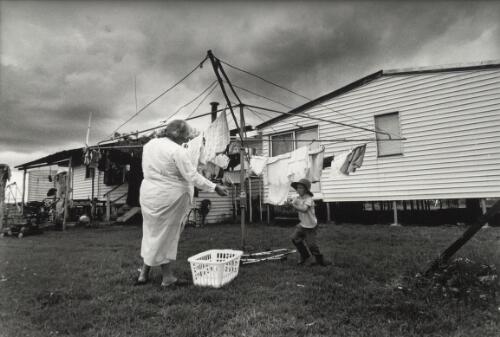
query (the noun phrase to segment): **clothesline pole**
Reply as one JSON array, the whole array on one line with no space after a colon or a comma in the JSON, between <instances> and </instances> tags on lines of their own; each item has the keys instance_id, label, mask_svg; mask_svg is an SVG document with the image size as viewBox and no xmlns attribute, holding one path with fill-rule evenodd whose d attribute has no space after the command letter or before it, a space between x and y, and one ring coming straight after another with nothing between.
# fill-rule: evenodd
<instances>
[{"instance_id":1,"label":"clothesline pole","mask_svg":"<svg viewBox=\"0 0 500 337\"><path fill-rule=\"evenodd\" d=\"M236 127L239 131L239 135L242 143L240 149L240 193L241 239L241 244L242 250L245 250L246 229L245 218L246 214L245 210L246 204L245 181L245 169L244 160L245 156L244 141L245 136L244 132L245 128L244 111L244 107L232 85L227 75L224 71L220 62L213 54L210 49L207 53L207 57L210 59L213 69L222 92L232 116ZM240 122L238 122L234 112L232 103L227 94L221 75L221 72L224 77L229 87L240 104L239 103L240 113Z\"/></svg>"},{"instance_id":2,"label":"clothesline pole","mask_svg":"<svg viewBox=\"0 0 500 337\"><path fill-rule=\"evenodd\" d=\"M248 179L248 197L249 215L249 223L253 223L253 215L252 196L252 187L251 176L249 176Z\"/></svg>"},{"instance_id":3,"label":"clothesline pole","mask_svg":"<svg viewBox=\"0 0 500 337\"><path fill-rule=\"evenodd\" d=\"M241 246L243 251L246 243L246 225L245 220L246 214L245 209L246 203L245 180L245 149L242 142L240 149L240 193L241 225ZM245 128L244 111L244 107L240 105L240 135Z\"/></svg>"}]
</instances>

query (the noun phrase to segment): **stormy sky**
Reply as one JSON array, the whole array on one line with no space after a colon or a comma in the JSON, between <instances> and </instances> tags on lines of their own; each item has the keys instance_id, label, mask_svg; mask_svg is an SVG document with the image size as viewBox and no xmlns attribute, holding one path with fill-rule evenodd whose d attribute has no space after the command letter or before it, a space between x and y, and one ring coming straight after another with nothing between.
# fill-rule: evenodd
<instances>
[{"instance_id":1,"label":"stormy sky","mask_svg":"<svg viewBox=\"0 0 500 337\"><path fill-rule=\"evenodd\" d=\"M93 113L91 143L107 138L122 122L135 113L134 80L136 84L138 108L142 107L199 64L210 48L220 59L256 73L312 98L319 96L380 69L439 65L500 59L500 3L492 1L423 2L419 1L289 2L253 1L214 2L52 1L0 1L0 8L0 162L14 166L57 151L84 145L89 112ZM127 132L157 125L206 88L215 79L210 63L206 63L172 92L165 95L118 131ZM235 84L266 95L290 106L299 106L304 100L228 68L228 74ZM241 91L244 102L283 108ZM209 101L223 101L219 90L215 90L197 112L209 112ZM180 118L188 116L201 99L177 113ZM248 115L250 124L256 124L272 115Z\"/></svg>"}]
</instances>

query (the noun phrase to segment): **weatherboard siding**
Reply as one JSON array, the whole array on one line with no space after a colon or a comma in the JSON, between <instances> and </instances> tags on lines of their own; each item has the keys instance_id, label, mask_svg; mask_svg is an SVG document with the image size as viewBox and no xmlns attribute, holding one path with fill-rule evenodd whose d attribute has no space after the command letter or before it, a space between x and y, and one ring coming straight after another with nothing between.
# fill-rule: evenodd
<instances>
[{"instance_id":1,"label":"weatherboard siding","mask_svg":"<svg viewBox=\"0 0 500 337\"><path fill-rule=\"evenodd\" d=\"M48 180L48 176L55 172L48 170L33 170L28 172L27 185L27 201L41 201L47 197L47 193L50 189L55 187L55 183ZM10 200L14 200L8 191L4 194L7 200L10 196ZM17 199L19 202L22 197L21 195L17 195Z\"/></svg>"},{"instance_id":2,"label":"weatherboard siding","mask_svg":"<svg viewBox=\"0 0 500 337\"><path fill-rule=\"evenodd\" d=\"M357 201L390 200L474 198L500 197L500 68L417 74L385 75L364 85L302 112L313 116L374 129L374 116L398 111L402 136L408 139L402 143L403 155L387 157L377 157L377 149L375 141L368 144L363 167L350 176L331 179L328 168L323 171L321 189L324 201ZM290 123L297 123L304 127L318 125L321 139L344 138L375 138L373 133L319 121L307 120L296 115L262 128L264 135L290 130ZM325 143L326 155L331 155L363 143L364 142L335 143ZM263 152L269 154L269 143L263 141ZM336 111L331 112L326 106Z\"/></svg>"},{"instance_id":3,"label":"weatherboard siding","mask_svg":"<svg viewBox=\"0 0 500 337\"><path fill-rule=\"evenodd\" d=\"M207 215L206 222L209 223L218 223L233 219L233 203L231 193L227 196L221 197L214 193L206 192L199 192L198 197L194 200L196 207L200 207L202 200L207 199L211 200L211 209Z\"/></svg>"},{"instance_id":4,"label":"weatherboard siding","mask_svg":"<svg viewBox=\"0 0 500 337\"><path fill-rule=\"evenodd\" d=\"M73 200L91 200L92 194L92 178L85 178L85 174L86 170L85 166L78 166L73 168L73 178L72 182L73 192ZM116 186L108 186L104 184L104 172L96 170L96 175L94 181L94 197L96 197L100 200L106 200L104 194L114 188ZM128 187L127 182L111 193L111 200L115 199L127 192ZM120 203L125 203L126 197L116 202Z\"/></svg>"}]
</instances>

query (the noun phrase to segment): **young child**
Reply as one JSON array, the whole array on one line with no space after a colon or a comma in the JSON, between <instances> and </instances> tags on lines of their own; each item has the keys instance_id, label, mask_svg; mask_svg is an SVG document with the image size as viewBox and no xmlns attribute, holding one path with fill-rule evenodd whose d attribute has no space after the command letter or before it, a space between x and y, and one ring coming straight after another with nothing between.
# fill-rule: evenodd
<instances>
[{"instance_id":1,"label":"young child","mask_svg":"<svg viewBox=\"0 0 500 337\"><path fill-rule=\"evenodd\" d=\"M312 254L315 258L317 264L324 266L331 264L331 262L325 260L323 256L320 252L316 242L317 226L317 220L315 213L314 202L312 198L313 194L310 190L311 184L309 180L305 179L301 179L300 181L291 183L291 185L297 192L299 196L288 202L298 211L300 223L296 227L291 239L297 250L300 255L298 263L299 265L303 265Z\"/></svg>"}]
</instances>

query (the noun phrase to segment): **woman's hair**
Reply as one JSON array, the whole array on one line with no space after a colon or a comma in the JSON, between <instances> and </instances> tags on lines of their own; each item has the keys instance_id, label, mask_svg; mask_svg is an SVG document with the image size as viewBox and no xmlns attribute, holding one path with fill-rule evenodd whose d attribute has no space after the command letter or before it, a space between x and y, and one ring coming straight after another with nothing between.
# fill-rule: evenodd
<instances>
[{"instance_id":1,"label":"woman's hair","mask_svg":"<svg viewBox=\"0 0 500 337\"><path fill-rule=\"evenodd\" d=\"M160 132L159 137L165 137L169 138L173 140L184 139L188 138L191 132L191 129L187 122L183 120L173 120Z\"/></svg>"}]
</instances>

